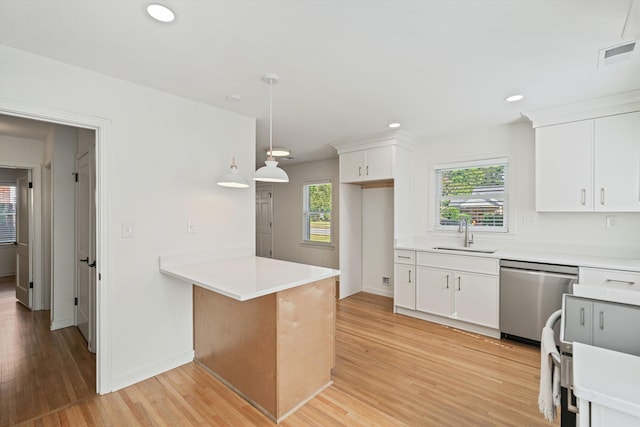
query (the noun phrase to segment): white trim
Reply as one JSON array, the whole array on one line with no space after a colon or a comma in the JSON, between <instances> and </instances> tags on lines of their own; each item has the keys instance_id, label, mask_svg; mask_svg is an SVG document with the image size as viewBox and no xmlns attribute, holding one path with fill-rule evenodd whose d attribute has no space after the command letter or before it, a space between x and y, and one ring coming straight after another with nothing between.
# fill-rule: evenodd
<instances>
[{"instance_id":1,"label":"white trim","mask_svg":"<svg viewBox=\"0 0 640 427\"><path fill-rule=\"evenodd\" d=\"M108 212L109 202L108 179L109 175L108 162L108 155L110 131L110 120L104 118L71 112L0 98L0 114L4 114L76 127L92 129L96 132L96 257L98 267L96 274L101 275L101 280L96 280L97 293L96 298L96 339L97 343L96 354L96 391L100 394L112 392L111 363L111 332L110 309L111 294L108 281L110 277L109 250L109 229ZM40 237L40 195L38 195L38 216L35 226ZM34 182L41 182L40 165L35 170ZM41 242L36 242L36 257L41 257ZM37 266L36 281L41 282L41 266Z\"/></svg>"},{"instance_id":2,"label":"white trim","mask_svg":"<svg viewBox=\"0 0 640 427\"><path fill-rule=\"evenodd\" d=\"M553 107L545 109L521 113L522 116L530 120L534 128L601 117L627 113L640 110L640 89L627 92L620 93L587 100Z\"/></svg>"},{"instance_id":3,"label":"white trim","mask_svg":"<svg viewBox=\"0 0 640 427\"><path fill-rule=\"evenodd\" d=\"M126 373L113 378L112 385L112 391L116 391L128 386L153 377L160 374L183 365L194 361L195 354L194 350L190 350L158 362Z\"/></svg>"},{"instance_id":4,"label":"white trim","mask_svg":"<svg viewBox=\"0 0 640 427\"><path fill-rule=\"evenodd\" d=\"M386 290L374 288L366 286L363 286L362 291L363 292L378 295L387 297L392 298L394 297L394 294L393 290Z\"/></svg>"}]
</instances>

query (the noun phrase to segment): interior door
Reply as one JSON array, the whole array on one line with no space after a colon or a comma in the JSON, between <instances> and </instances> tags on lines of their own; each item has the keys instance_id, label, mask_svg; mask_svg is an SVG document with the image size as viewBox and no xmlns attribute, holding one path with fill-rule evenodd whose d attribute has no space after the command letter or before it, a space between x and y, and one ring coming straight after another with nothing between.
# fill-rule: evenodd
<instances>
[{"instance_id":1,"label":"interior door","mask_svg":"<svg viewBox=\"0 0 640 427\"><path fill-rule=\"evenodd\" d=\"M271 258L273 250L272 229L273 205L272 201L273 195L273 188L271 184L256 186L256 256Z\"/></svg>"},{"instance_id":2,"label":"interior door","mask_svg":"<svg viewBox=\"0 0 640 427\"><path fill-rule=\"evenodd\" d=\"M76 270L76 296L77 300L76 311L76 324L86 340L90 351L95 352L95 258L95 235L94 172L93 150L89 150L78 159L77 197L76 208L76 234L77 238L76 247L77 255Z\"/></svg>"},{"instance_id":3,"label":"interior door","mask_svg":"<svg viewBox=\"0 0 640 427\"><path fill-rule=\"evenodd\" d=\"M30 245L30 229L31 197L29 186L31 171L28 176L17 179L17 201L16 224L16 241L17 245L16 256L16 297L18 301L26 307L32 309L32 294L30 284L31 280Z\"/></svg>"}]
</instances>

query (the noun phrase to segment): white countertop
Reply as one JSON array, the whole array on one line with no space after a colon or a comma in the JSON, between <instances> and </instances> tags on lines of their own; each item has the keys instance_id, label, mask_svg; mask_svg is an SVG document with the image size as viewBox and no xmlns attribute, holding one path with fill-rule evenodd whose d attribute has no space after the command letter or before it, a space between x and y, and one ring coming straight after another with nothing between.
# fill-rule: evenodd
<instances>
[{"instance_id":1,"label":"white countertop","mask_svg":"<svg viewBox=\"0 0 640 427\"><path fill-rule=\"evenodd\" d=\"M573 368L574 394L579 398L635 416L640 418L640 357L575 342L573 346Z\"/></svg>"},{"instance_id":2,"label":"white countertop","mask_svg":"<svg viewBox=\"0 0 640 427\"><path fill-rule=\"evenodd\" d=\"M194 263L185 262L181 264L163 263L161 259L160 271L165 274L205 288L234 299L244 301L339 275L340 271L334 269L252 256L245 256L231 259L204 261L200 260Z\"/></svg>"},{"instance_id":3,"label":"white countertop","mask_svg":"<svg viewBox=\"0 0 640 427\"><path fill-rule=\"evenodd\" d=\"M425 252L443 253L501 259L568 265L586 267L632 271L640 272L640 256L630 252L628 257L620 255L621 250L612 255L581 254L574 248L563 248L557 245L550 248L543 247L539 245L515 244L507 244L498 241L474 244L471 249L476 250L493 250L493 253L453 251L434 249L436 247L457 247L462 245L418 239L407 239L396 242L395 249L420 251Z\"/></svg>"}]
</instances>

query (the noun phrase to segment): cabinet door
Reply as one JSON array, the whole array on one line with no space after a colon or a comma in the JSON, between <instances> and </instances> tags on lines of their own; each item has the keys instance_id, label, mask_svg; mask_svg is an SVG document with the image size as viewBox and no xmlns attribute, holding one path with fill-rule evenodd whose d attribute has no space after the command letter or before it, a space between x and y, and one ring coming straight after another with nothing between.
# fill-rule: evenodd
<instances>
[{"instance_id":1,"label":"cabinet door","mask_svg":"<svg viewBox=\"0 0 640 427\"><path fill-rule=\"evenodd\" d=\"M455 298L455 318L461 320L494 328L498 328L498 300L499 278L494 276L457 272L455 276L454 290Z\"/></svg>"},{"instance_id":2,"label":"cabinet door","mask_svg":"<svg viewBox=\"0 0 640 427\"><path fill-rule=\"evenodd\" d=\"M393 178L393 151L394 147L390 146L385 146L366 150L365 155L364 180L374 180L389 179Z\"/></svg>"},{"instance_id":3,"label":"cabinet door","mask_svg":"<svg viewBox=\"0 0 640 427\"><path fill-rule=\"evenodd\" d=\"M535 152L536 206L536 211L593 211L593 189L592 185L593 163L593 119L576 122L536 128Z\"/></svg>"},{"instance_id":4,"label":"cabinet door","mask_svg":"<svg viewBox=\"0 0 640 427\"><path fill-rule=\"evenodd\" d=\"M341 154L339 158L340 168L340 181L345 183L361 181L364 177L365 170L364 167L364 151L355 151Z\"/></svg>"},{"instance_id":5,"label":"cabinet door","mask_svg":"<svg viewBox=\"0 0 640 427\"><path fill-rule=\"evenodd\" d=\"M416 280L415 273L415 267L403 264L395 264L394 305L414 310L416 309L416 289L415 284Z\"/></svg>"},{"instance_id":6,"label":"cabinet door","mask_svg":"<svg viewBox=\"0 0 640 427\"><path fill-rule=\"evenodd\" d=\"M640 356L640 333L638 333L638 325L640 325L640 307L604 302L597 302L593 304L593 345L617 351L636 355Z\"/></svg>"},{"instance_id":7,"label":"cabinet door","mask_svg":"<svg viewBox=\"0 0 640 427\"><path fill-rule=\"evenodd\" d=\"M594 206L596 211L640 211L640 112L631 113L595 119L595 183Z\"/></svg>"},{"instance_id":8,"label":"cabinet door","mask_svg":"<svg viewBox=\"0 0 640 427\"><path fill-rule=\"evenodd\" d=\"M591 345L592 341L592 316L593 304L589 301L580 298L576 298L566 295L564 305L564 341L571 342L578 342Z\"/></svg>"},{"instance_id":9,"label":"cabinet door","mask_svg":"<svg viewBox=\"0 0 640 427\"><path fill-rule=\"evenodd\" d=\"M454 277L454 272L446 270L424 267L418 267L417 272L416 308L417 310L439 315L444 316L450 316L452 313L452 297Z\"/></svg>"}]
</instances>

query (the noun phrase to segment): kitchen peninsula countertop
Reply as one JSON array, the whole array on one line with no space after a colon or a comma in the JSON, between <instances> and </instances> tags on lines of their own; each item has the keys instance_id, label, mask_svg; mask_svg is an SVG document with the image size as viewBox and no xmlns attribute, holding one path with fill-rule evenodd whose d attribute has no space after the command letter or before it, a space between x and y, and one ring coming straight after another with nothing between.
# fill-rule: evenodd
<instances>
[{"instance_id":1,"label":"kitchen peninsula countertop","mask_svg":"<svg viewBox=\"0 0 640 427\"><path fill-rule=\"evenodd\" d=\"M203 261L192 263L187 262L176 265L163 265L161 260L160 271L165 274L180 279L239 301L244 301L263 296L339 275L340 271L334 269L253 256L245 256L231 259Z\"/></svg>"},{"instance_id":2,"label":"kitchen peninsula countertop","mask_svg":"<svg viewBox=\"0 0 640 427\"><path fill-rule=\"evenodd\" d=\"M629 254L629 257L621 256L619 250L613 255L581 254L574 248L554 246L549 248L545 248L538 245L529 245L522 243L515 244L511 242L505 243L496 241L488 242L478 242L469 249L476 250L492 250L492 253L475 252L469 251L434 249L438 247L457 247L461 244L445 243L437 240L407 239L397 241L395 249L437 253L442 253L500 259L568 265L597 268L623 270L640 272L640 254Z\"/></svg>"}]
</instances>

